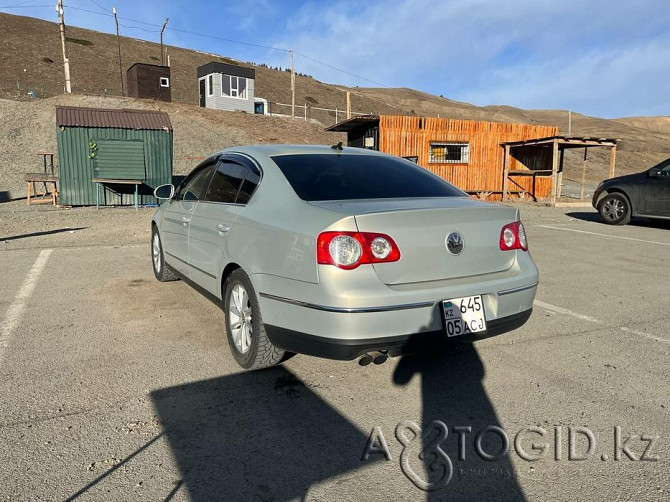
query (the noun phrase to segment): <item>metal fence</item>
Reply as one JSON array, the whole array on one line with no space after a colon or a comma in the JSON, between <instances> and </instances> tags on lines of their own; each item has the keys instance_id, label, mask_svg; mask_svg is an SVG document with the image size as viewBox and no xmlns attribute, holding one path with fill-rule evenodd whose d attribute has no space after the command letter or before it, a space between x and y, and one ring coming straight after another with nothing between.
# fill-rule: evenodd
<instances>
[{"instance_id":1,"label":"metal fence","mask_svg":"<svg viewBox=\"0 0 670 502\"><path fill-rule=\"evenodd\" d=\"M327 108L311 106L306 101L303 105L295 104L295 113L294 118L300 118L306 121L311 120L315 120L328 125L333 125L347 118L347 114L346 110L335 108L331 109ZM268 102L269 115L291 117L291 111L292 105L290 104L275 102ZM361 116L375 114L374 112L355 112L351 111L351 116ZM324 122L323 117L331 117L332 124ZM282 113L283 110L287 110L287 113Z\"/></svg>"}]
</instances>

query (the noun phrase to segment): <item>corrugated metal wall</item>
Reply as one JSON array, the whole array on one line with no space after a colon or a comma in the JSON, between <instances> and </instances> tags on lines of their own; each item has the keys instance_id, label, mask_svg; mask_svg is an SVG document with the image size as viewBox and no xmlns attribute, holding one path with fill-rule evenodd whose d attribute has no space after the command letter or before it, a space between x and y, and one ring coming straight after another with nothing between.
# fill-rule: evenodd
<instances>
[{"instance_id":1,"label":"corrugated metal wall","mask_svg":"<svg viewBox=\"0 0 670 502\"><path fill-rule=\"evenodd\" d=\"M57 141L59 164L59 203L63 205L96 205L96 185L91 181L94 176L94 160L90 158L89 141L110 139L121 140L142 140L144 144L146 175L144 185L140 187L140 204L156 204L157 200L152 195L153 188L162 184L171 183L172 177L173 153L172 132L161 130L140 130L109 128L66 127L57 129ZM108 188L100 191L100 203L108 205L133 204L133 186L129 185L124 189L128 191L122 198Z\"/></svg>"},{"instance_id":2,"label":"corrugated metal wall","mask_svg":"<svg viewBox=\"0 0 670 502\"><path fill-rule=\"evenodd\" d=\"M434 118L398 116L381 116L379 128L379 150L388 153L399 156L418 156L418 163L427 169L466 191L496 192L502 190L504 154L503 142L516 141L553 136L558 134L558 128L551 126L535 126L523 124L490 122ZM470 145L468 164L445 164L429 163L429 146L431 142L443 142L466 143ZM551 151L547 162L547 157L529 156L525 158L512 158L510 170L551 169ZM547 197L551 191L551 176L538 176L536 180L536 196L540 198ZM522 186L525 191L532 192L532 176L516 176L513 181ZM510 183L509 190L520 190L518 186Z\"/></svg>"}]
</instances>

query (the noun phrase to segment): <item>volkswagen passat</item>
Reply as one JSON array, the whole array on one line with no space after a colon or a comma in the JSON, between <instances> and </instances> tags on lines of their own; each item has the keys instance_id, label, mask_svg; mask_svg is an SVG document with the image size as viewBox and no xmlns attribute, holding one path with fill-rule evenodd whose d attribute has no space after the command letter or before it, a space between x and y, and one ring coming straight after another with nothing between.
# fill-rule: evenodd
<instances>
[{"instance_id":1,"label":"volkswagen passat","mask_svg":"<svg viewBox=\"0 0 670 502\"><path fill-rule=\"evenodd\" d=\"M375 361L455 340L473 339L505 332L523 325L530 316L539 274L529 254L525 231L516 209L475 200L437 176L407 160L363 149L336 147L270 145L229 148L200 163L178 187L166 185L156 188L155 196L166 200L157 211L152 222L153 273L160 282L182 278L224 307L226 336L234 357L243 368L261 368L279 363L290 352L343 360Z\"/></svg>"}]
</instances>

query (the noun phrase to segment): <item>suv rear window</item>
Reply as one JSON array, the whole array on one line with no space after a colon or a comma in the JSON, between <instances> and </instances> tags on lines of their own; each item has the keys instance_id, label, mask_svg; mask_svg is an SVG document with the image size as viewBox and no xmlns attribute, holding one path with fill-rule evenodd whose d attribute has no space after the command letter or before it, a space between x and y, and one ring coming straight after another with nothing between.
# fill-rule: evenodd
<instances>
[{"instance_id":1,"label":"suv rear window","mask_svg":"<svg viewBox=\"0 0 670 502\"><path fill-rule=\"evenodd\" d=\"M447 182L419 166L401 158L361 155L310 154L284 155L272 157L299 197L307 201L427 197L461 197L467 195Z\"/></svg>"}]
</instances>

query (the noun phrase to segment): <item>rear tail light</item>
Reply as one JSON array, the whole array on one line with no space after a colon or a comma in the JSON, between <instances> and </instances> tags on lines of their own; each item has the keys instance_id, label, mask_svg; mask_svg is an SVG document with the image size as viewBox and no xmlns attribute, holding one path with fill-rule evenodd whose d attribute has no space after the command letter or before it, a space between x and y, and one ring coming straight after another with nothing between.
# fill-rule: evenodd
<instances>
[{"instance_id":1,"label":"rear tail light","mask_svg":"<svg viewBox=\"0 0 670 502\"><path fill-rule=\"evenodd\" d=\"M384 234L365 232L322 232L317 239L317 263L334 265L343 269L353 269L362 264L394 262L399 260L401 256L399 248L390 236Z\"/></svg>"},{"instance_id":2,"label":"rear tail light","mask_svg":"<svg viewBox=\"0 0 670 502\"><path fill-rule=\"evenodd\" d=\"M511 250L520 249L524 251L528 250L527 240L524 225L519 221L517 221L506 225L502 228L500 238L500 249L504 251Z\"/></svg>"}]
</instances>

